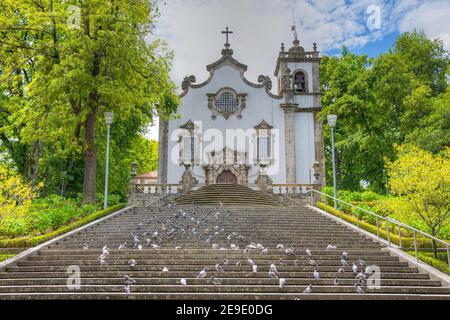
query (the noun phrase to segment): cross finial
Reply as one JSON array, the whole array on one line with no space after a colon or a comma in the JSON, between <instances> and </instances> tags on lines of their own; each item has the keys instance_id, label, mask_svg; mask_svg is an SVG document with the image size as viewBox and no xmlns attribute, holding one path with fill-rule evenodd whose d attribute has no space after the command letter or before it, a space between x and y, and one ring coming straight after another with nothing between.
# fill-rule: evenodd
<instances>
[{"instance_id":1,"label":"cross finial","mask_svg":"<svg viewBox=\"0 0 450 320\"><path fill-rule=\"evenodd\" d=\"M230 47L229 40L229 34L233 34L233 31L229 31L229 27L227 25L226 30L227 31L222 31L222 34L226 34L226 40L225 47L229 48Z\"/></svg>"}]
</instances>

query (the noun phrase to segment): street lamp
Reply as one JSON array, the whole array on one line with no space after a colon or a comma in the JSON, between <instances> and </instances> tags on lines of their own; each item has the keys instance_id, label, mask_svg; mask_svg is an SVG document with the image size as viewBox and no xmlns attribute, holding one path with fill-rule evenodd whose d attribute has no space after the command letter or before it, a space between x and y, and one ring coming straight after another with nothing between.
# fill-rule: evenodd
<instances>
[{"instance_id":1,"label":"street lamp","mask_svg":"<svg viewBox=\"0 0 450 320\"><path fill-rule=\"evenodd\" d=\"M110 136L110 127L113 121L114 116L114 112L104 112L105 122L107 126L107 139L106 158L106 162L105 183L104 204L104 208L105 210L108 206L108 185L109 165L109 156Z\"/></svg>"},{"instance_id":2,"label":"street lamp","mask_svg":"<svg viewBox=\"0 0 450 320\"><path fill-rule=\"evenodd\" d=\"M328 115L327 118L328 124L331 129L332 147L332 156L333 176L334 197L334 208L337 209L337 193L336 172L335 154L334 139L334 129L336 125L337 119L337 115Z\"/></svg>"}]
</instances>

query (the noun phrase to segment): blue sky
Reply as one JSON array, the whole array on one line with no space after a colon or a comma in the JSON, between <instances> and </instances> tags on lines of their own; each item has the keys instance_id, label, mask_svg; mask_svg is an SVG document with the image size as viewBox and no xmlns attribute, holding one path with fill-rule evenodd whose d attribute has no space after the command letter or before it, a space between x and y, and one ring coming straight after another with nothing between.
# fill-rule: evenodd
<instances>
[{"instance_id":1,"label":"blue sky","mask_svg":"<svg viewBox=\"0 0 450 320\"><path fill-rule=\"evenodd\" d=\"M289 49L293 39L290 27L293 23L293 8L301 45L310 51L315 41L321 54L337 55L344 44L356 54L366 54L373 57L388 50L393 44L398 34L416 29L423 30L429 38L441 38L447 50L450 50L450 0L360 0L356 1L344 0L157 0L161 15L156 26L156 35L166 41L169 49L174 51L174 59L171 77L179 87L184 76L195 75L198 82L203 82L208 76L205 66L219 59L225 40L221 32L228 25L234 32L230 39L235 58L249 67L245 77L254 82L260 74L271 76L275 84L273 74L282 41Z\"/></svg>"}]
</instances>

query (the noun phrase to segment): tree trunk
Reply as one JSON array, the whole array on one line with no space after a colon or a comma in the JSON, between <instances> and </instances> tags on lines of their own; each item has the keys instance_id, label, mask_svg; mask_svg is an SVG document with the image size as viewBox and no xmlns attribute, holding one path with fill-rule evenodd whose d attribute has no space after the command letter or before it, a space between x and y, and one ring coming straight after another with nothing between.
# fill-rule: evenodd
<instances>
[{"instance_id":1,"label":"tree trunk","mask_svg":"<svg viewBox=\"0 0 450 320\"><path fill-rule=\"evenodd\" d=\"M95 203L96 185L96 162L97 150L95 142L95 124L97 112L97 108L95 106L87 115L84 124L84 170L83 193L83 202L93 204Z\"/></svg>"}]
</instances>

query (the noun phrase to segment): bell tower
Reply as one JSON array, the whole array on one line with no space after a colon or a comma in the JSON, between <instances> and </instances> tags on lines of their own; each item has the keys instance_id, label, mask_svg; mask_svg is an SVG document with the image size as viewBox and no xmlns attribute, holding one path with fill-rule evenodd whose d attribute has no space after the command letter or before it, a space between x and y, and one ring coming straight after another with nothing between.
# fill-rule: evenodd
<instances>
[{"instance_id":1,"label":"bell tower","mask_svg":"<svg viewBox=\"0 0 450 320\"><path fill-rule=\"evenodd\" d=\"M313 51L306 51L300 44L295 22L292 28L294 39L290 48L287 51L283 42L276 65L275 76L277 77L278 91L278 95L283 96L283 101L280 105L285 113L286 184L300 183L298 177L302 174L297 172L300 170L305 171L305 165L300 158L302 152L295 149L299 147L298 140L306 138L298 135L300 135L299 125L307 125L304 120L298 119L306 114L311 115L314 127L314 141L310 142L314 144L314 160L320 164L319 168L320 176L319 181L321 185L325 185L325 167L323 137L323 127L321 119L316 115L321 109L319 71L320 58L316 43L313 43ZM310 182L316 182L313 177Z\"/></svg>"}]
</instances>

